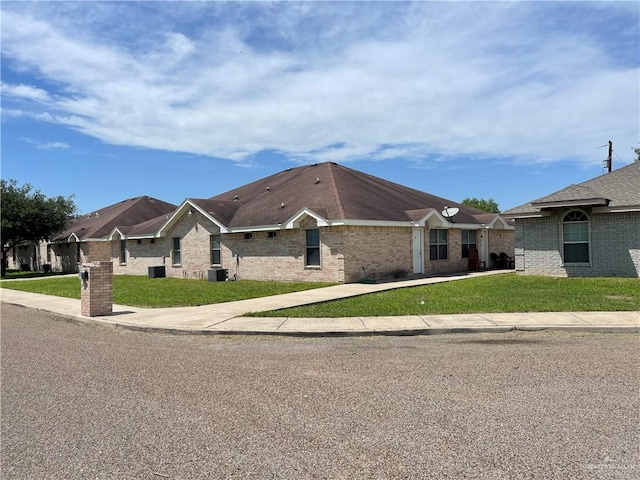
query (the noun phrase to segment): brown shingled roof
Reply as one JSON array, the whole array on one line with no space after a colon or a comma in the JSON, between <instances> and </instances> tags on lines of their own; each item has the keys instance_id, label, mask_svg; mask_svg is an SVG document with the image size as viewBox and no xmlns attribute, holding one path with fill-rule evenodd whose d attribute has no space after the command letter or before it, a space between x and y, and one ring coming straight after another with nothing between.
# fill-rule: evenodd
<instances>
[{"instance_id":1,"label":"brown shingled roof","mask_svg":"<svg viewBox=\"0 0 640 480\"><path fill-rule=\"evenodd\" d=\"M289 169L208 199L207 210L224 223L223 217L230 220L227 226L231 228L283 224L304 207L323 216L328 220L397 221L420 220L415 215L421 212L428 213L432 208L440 212L446 206L460 208L459 212L453 220L457 223L481 224L474 216L487 213L476 209L342 166L329 162Z\"/></svg>"},{"instance_id":2,"label":"brown shingled roof","mask_svg":"<svg viewBox=\"0 0 640 480\"><path fill-rule=\"evenodd\" d=\"M148 196L141 196L119 202L78 218L71 222L64 230L53 237L52 241L66 241L73 233L80 240L104 238L111 234L114 228L119 227L123 230L131 230L132 227L154 218L173 213L177 206Z\"/></svg>"}]
</instances>

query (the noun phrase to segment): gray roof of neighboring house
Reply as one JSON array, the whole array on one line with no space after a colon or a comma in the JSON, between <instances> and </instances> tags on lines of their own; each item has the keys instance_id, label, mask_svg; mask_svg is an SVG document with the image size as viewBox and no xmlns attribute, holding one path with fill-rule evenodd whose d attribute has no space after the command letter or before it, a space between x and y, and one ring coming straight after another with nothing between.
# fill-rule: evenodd
<instances>
[{"instance_id":1,"label":"gray roof of neighboring house","mask_svg":"<svg viewBox=\"0 0 640 480\"><path fill-rule=\"evenodd\" d=\"M206 200L193 200L230 228L283 224L299 211L306 208L330 220L395 221L418 221L433 209L441 212L445 206L459 208L459 212L454 218L455 223L476 224L488 223L497 216L461 204L329 162L307 166L292 168L226 192Z\"/></svg>"},{"instance_id":2,"label":"gray roof of neighboring house","mask_svg":"<svg viewBox=\"0 0 640 480\"><path fill-rule=\"evenodd\" d=\"M640 162L636 162L629 165L576 185L572 185L546 196L503 212L503 215L525 216L538 214L545 210L570 206L600 206L612 208L640 208Z\"/></svg>"},{"instance_id":3,"label":"gray roof of neighboring house","mask_svg":"<svg viewBox=\"0 0 640 480\"><path fill-rule=\"evenodd\" d=\"M103 238L111 234L114 228L119 227L123 233L129 233L133 226L138 226L149 220L173 213L178 206L147 196L141 196L119 202L73 220L64 230L53 237L51 241L67 241L73 233L80 240Z\"/></svg>"}]
</instances>

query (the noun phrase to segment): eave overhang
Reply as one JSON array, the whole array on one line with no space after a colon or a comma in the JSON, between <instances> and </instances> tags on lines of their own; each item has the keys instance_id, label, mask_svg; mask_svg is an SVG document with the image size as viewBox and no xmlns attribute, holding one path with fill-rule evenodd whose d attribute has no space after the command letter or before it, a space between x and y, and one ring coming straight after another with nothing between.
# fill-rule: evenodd
<instances>
[{"instance_id":1,"label":"eave overhang","mask_svg":"<svg viewBox=\"0 0 640 480\"><path fill-rule=\"evenodd\" d=\"M605 206L609 204L609 200L601 197L601 198L584 199L580 199L559 201L537 202L532 202L531 205L536 208L546 209L549 208L556 208L577 207L581 206L584 207L601 206Z\"/></svg>"}]
</instances>

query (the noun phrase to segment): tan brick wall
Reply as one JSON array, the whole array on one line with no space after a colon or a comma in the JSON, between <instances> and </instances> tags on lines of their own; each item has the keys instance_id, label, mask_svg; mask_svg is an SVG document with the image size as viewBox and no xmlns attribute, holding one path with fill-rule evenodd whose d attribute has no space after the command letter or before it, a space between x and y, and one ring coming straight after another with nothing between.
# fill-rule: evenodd
<instances>
[{"instance_id":1,"label":"tan brick wall","mask_svg":"<svg viewBox=\"0 0 640 480\"><path fill-rule=\"evenodd\" d=\"M298 229L278 231L274 238L269 238L268 232L252 232L252 239L245 239L243 233L223 235L223 247L222 256L223 268L228 268L230 277L237 274L239 279L271 280L278 281L327 281L342 282L344 278L343 258L341 242L341 236L329 228L320 228L321 254L321 267L305 267L306 243L306 236L305 229Z\"/></svg>"},{"instance_id":2,"label":"tan brick wall","mask_svg":"<svg viewBox=\"0 0 640 480\"><path fill-rule=\"evenodd\" d=\"M138 240L127 240L126 253L126 264L120 264L120 239L110 242L110 247L111 251L110 255L114 266L114 273L118 274L141 275L148 275L148 267L155 266L169 265L170 247L168 238L161 238L151 239L147 238Z\"/></svg>"},{"instance_id":3,"label":"tan brick wall","mask_svg":"<svg viewBox=\"0 0 640 480\"><path fill-rule=\"evenodd\" d=\"M78 260L76 251L78 243L74 242L69 242L65 243L56 243L52 244L52 267L54 271L69 272L77 272L77 268Z\"/></svg>"},{"instance_id":4,"label":"tan brick wall","mask_svg":"<svg viewBox=\"0 0 640 480\"><path fill-rule=\"evenodd\" d=\"M184 215L176 225L168 232L165 240L167 249L166 260L166 273L168 277L199 278L207 278L207 271L212 268L211 264L210 243L210 235L219 233L219 228L196 211L191 215ZM181 261L180 265L175 265L171 256L172 242L173 237L181 237Z\"/></svg>"},{"instance_id":5,"label":"tan brick wall","mask_svg":"<svg viewBox=\"0 0 640 480\"><path fill-rule=\"evenodd\" d=\"M515 230L499 230L489 230L489 253L493 252L497 254L504 252L511 257L513 257L515 253Z\"/></svg>"},{"instance_id":6,"label":"tan brick wall","mask_svg":"<svg viewBox=\"0 0 640 480\"><path fill-rule=\"evenodd\" d=\"M462 258L462 236L461 229L449 229L448 234L448 258L444 260L430 260L430 253L429 230L425 230L425 249L426 273L431 275L464 271L468 270L468 258Z\"/></svg>"},{"instance_id":7,"label":"tan brick wall","mask_svg":"<svg viewBox=\"0 0 640 480\"><path fill-rule=\"evenodd\" d=\"M94 241L92 242L86 242L84 245L83 251L86 251L86 259L83 261L87 262L110 261L112 257L111 256L111 242L107 241Z\"/></svg>"},{"instance_id":8,"label":"tan brick wall","mask_svg":"<svg viewBox=\"0 0 640 480\"><path fill-rule=\"evenodd\" d=\"M342 242L344 246L345 282L356 282L366 277L372 279L390 278L396 275L410 275L413 270L412 243L412 229L397 227L347 226L343 227L336 227L337 231L343 238Z\"/></svg>"},{"instance_id":9,"label":"tan brick wall","mask_svg":"<svg viewBox=\"0 0 640 480\"><path fill-rule=\"evenodd\" d=\"M321 251L321 266L305 266L306 244L306 228L316 228L316 221L309 216L301 222L300 228L273 232L251 232L251 238L245 238L245 233L225 234L221 236L221 265L211 266L210 261L210 235L219 233L220 228L195 211L192 215L186 215L162 238L156 238L152 244L150 239L128 240L126 264L119 263L120 249L119 238L108 243L115 274L148 275L148 267L164 265L167 276L185 278L207 278L208 269L226 268L230 278L280 281L313 281L356 282L366 277L376 279L410 275L413 269L412 227L382 227L354 226L320 227ZM429 257L429 232L425 230L423 248L426 274L448 273L468 270L468 261L461 255L461 229L451 229L449 233L449 259L430 262ZM173 265L171 254L173 237L181 237L181 265ZM89 258L93 259L93 255L104 255L102 250L94 252L91 245ZM513 231L503 231L507 235Z\"/></svg>"}]
</instances>

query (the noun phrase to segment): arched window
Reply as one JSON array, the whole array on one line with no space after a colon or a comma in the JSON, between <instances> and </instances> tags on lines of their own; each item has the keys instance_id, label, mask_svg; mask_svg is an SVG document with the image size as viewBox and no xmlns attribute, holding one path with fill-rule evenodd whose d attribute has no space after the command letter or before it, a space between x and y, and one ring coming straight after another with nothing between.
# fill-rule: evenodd
<instances>
[{"instance_id":1,"label":"arched window","mask_svg":"<svg viewBox=\"0 0 640 480\"><path fill-rule=\"evenodd\" d=\"M563 217L563 235L564 257L564 263L589 263L589 221L587 215L580 211L571 211Z\"/></svg>"}]
</instances>

